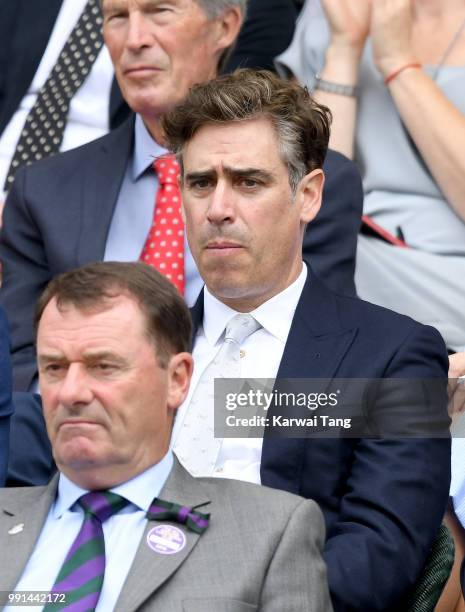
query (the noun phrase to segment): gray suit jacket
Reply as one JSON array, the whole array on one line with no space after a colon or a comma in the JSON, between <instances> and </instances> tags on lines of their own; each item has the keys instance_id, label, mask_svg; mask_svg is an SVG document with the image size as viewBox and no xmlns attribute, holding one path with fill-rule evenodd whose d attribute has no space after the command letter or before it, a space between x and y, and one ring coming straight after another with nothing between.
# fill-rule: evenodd
<instances>
[{"instance_id":1,"label":"gray suit jacket","mask_svg":"<svg viewBox=\"0 0 465 612\"><path fill-rule=\"evenodd\" d=\"M203 505L200 511L211 512L210 526L201 536L180 526L188 539L185 548L176 554L162 555L151 550L146 543L146 534L156 523L149 521L132 566L115 608L117 612L160 610L164 612L285 612L326 612L332 610L326 579L326 571L321 555L324 539L323 516L315 503L291 494L241 482L208 478L194 479L176 461L172 471L160 494L160 498L191 506ZM56 493L58 480L56 476L47 487L0 489L0 549L2 553L2 569L0 579L0 590L10 591L14 589L32 552ZM9 530L21 523L25 525L19 533L8 534Z\"/></svg>"}]
</instances>

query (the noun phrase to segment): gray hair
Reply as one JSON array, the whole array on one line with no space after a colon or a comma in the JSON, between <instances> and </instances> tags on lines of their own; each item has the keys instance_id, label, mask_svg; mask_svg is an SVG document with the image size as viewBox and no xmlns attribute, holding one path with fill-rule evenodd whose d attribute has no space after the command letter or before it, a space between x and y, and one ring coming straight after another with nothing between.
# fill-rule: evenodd
<instances>
[{"instance_id":1,"label":"gray hair","mask_svg":"<svg viewBox=\"0 0 465 612\"><path fill-rule=\"evenodd\" d=\"M243 16L245 18L246 11L247 5L248 0L196 0L205 12L209 18L213 18L217 17L226 9L232 7L237 7L240 9Z\"/></svg>"},{"instance_id":2,"label":"gray hair","mask_svg":"<svg viewBox=\"0 0 465 612\"><path fill-rule=\"evenodd\" d=\"M242 23L245 20L248 0L195 0L205 13L208 19L214 19L219 17L225 10L236 7L240 10L242 17ZM224 50L219 60L217 68L219 73L223 72L234 49L235 43Z\"/></svg>"}]
</instances>

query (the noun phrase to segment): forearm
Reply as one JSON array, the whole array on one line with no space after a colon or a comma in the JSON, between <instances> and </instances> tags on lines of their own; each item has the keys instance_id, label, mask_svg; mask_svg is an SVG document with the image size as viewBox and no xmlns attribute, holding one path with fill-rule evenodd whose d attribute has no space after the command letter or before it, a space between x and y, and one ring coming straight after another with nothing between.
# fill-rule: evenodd
<instances>
[{"instance_id":1,"label":"forearm","mask_svg":"<svg viewBox=\"0 0 465 612\"><path fill-rule=\"evenodd\" d=\"M401 118L429 169L447 200L461 218L465 220L465 117L445 96L430 77L421 70L414 68L403 70L388 86Z\"/></svg>"},{"instance_id":2,"label":"forearm","mask_svg":"<svg viewBox=\"0 0 465 612\"><path fill-rule=\"evenodd\" d=\"M329 147L353 159L354 154L354 140L357 105L357 97L341 95L315 89L315 96L317 101L329 107L333 115L333 119ZM360 53L350 48L331 44L328 48L324 67L320 75L323 80L356 87L358 80Z\"/></svg>"}]
</instances>

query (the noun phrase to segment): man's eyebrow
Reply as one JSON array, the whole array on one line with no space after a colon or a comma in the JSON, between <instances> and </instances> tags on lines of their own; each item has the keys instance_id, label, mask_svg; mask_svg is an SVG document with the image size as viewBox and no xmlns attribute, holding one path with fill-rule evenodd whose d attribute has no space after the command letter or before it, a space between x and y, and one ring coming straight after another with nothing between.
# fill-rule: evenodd
<instances>
[{"instance_id":1,"label":"man's eyebrow","mask_svg":"<svg viewBox=\"0 0 465 612\"><path fill-rule=\"evenodd\" d=\"M191 181L199 179L212 178L216 177L217 173L213 170L211 169L206 170L208 169L202 171L202 170L194 172L190 172L186 173L185 178L186 181Z\"/></svg>"},{"instance_id":2,"label":"man's eyebrow","mask_svg":"<svg viewBox=\"0 0 465 612\"><path fill-rule=\"evenodd\" d=\"M121 356L111 351L90 351L83 354L83 361L111 360L116 361L122 361Z\"/></svg>"},{"instance_id":3,"label":"man's eyebrow","mask_svg":"<svg viewBox=\"0 0 465 612\"><path fill-rule=\"evenodd\" d=\"M38 354L38 360L40 363L55 362L65 362L66 358L61 354L57 354L49 353L51 354L43 353L42 354Z\"/></svg>"},{"instance_id":4,"label":"man's eyebrow","mask_svg":"<svg viewBox=\"0 0 465 612\"><path fill-rule=\"evenodd\" d=\"M100 360L124 361L118 354L110 351L90 351L85 353L82 357L82 362L92 362ZM52 362L67 362L68 360L64 355L57 353L58 354L49 353L51 354L44 353L38 355L38 359L41 363Z\"/></svg>"},{"instance_id":5,"label":"man's eyebrow","mask_svg":"<svg viewBox=\"0 0 465 612\"><path fill-rule=\"evenodd\" d=\"M269 181L273 180L273 175L269 172L260 168L246 167L245 168L224 166L223 170L226 175L232 178L242 177L245 178L253 177L263 179L261 180ZM214 178L218 175L215 169L206 169L198 171L186 173L185 180L188 181L192 181L197 179Z\"/></svg>"},{"instance_id":6,"label":"man's eyebrow","mask_svg":"<svg viewBox=\"0 0 465 612\"><path fill-rule=\"evenodd\" d=\"M250 177L259 178L263 180L269 181L273 180L273 175L269 172L265 170L259 168L255 168L251 167L241 168L225 166L224 169L225 174L231 177L235 177L250 178Z\"/></svg>"}]
</instances>

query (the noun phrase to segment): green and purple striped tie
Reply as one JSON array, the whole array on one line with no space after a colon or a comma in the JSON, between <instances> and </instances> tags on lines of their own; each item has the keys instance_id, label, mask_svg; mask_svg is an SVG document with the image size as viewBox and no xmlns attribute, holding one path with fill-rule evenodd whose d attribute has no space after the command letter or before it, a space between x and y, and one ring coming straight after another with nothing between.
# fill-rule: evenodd
<instances>
[{"instance_id":1,"label":"green and purple striped tie","mask_svg":"<svg viewBox=\"0 0 465 612\"><path fill-rule=\"evenodd\" d=\"M105 544L102 523L129 504L127 500L118 495L108 491L93 491L81 497L78 501L85 513L83 524L66 557L52 589L52 593L66 593L66 603L57 603L45 605L44 611L49 612L61 610L68 612L89 612L95 610L101 593L105 570Z\"/></svg>"}]
</instances>

